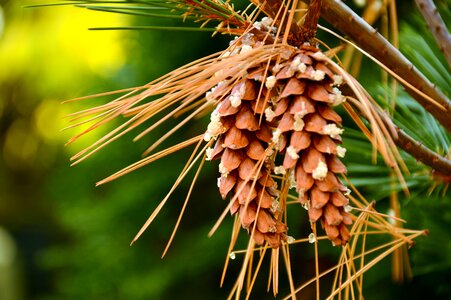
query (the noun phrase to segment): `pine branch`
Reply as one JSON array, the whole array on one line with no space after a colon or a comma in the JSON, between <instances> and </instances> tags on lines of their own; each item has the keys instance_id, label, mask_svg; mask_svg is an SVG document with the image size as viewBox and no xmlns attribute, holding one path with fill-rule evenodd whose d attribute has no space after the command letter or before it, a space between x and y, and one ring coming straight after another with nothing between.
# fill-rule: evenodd
<instances>
[{"instance_id":1,"label":"pine branch","mask_svg":"<svg viewBox=\"0 0 451 300\"><path fill-rule=\"evenodd\" d=\"M451 174L451 160L448 159L431 150L420 142L416 140L410 136L400 128L394 124L391 118L383 111L377 110L377 112L382 120L388 128L392 128L392 130L389 130L390 135L396 145L408 153L417 160L430 167L434 170L444 175ZM355 95L352 90L348 87L343 87L343 92L348 95Z\"/></svg>"},{"instance_id":2,"label":"pine branch","mask_svg":"<svg viewBox=\"0 0 451 300\"><path fill-rule=\"evenodd\" d=\"M307 11L304 24L301 29L301 41L307 41L311 42L315 37L317 29L317 24L320 16L321 6L321 0L312 0Z\"/></svg>"},{"instance_id":3,"label":"pine branch","mask_svg":"<svg viewBox=\"0 0 451 300\"><path fill-rule=\"evenodd\" d=\"M439 46L441 51L444 55L447 61L449 66L451 66L451 37L447 29L445 24L432 0L415 0L416 3L426 22L429 29L433 35L436 41Z\"/></svg>"},{"instance_id":4,"label":"pine branch","mask_svg":"<svg viewBox=\"0 0 451 300\"><path fill-rule=\"evenodd\" d=\"M396 135L395 132L391 132L391 135L396 145L408 153L416 159L426 165L431 167L433 170L437 171L442 174L451 174L451 160L441 156L437 153L431 150L425 146L420 142L416 140L410 136L392 122L385 112L378 112L384 122L388 127L393 127L396 131Z\"/></svg>"},{"instance_id":5,"label":"pine branch","mask_svg":"<svg viewBox=\"0 0 451 300\"><path fill-rule=\"evenodd\" d=\"M324 19L357 43L360 47L419 90L436 101L446 109L444 110L430 103L412 89L404 85L407 92L430 113L451 133L451 101L417 69L413 65L399 50L394 47L381 35L374 28L369 25L342 2L333 0L323 0L321 13ZM309 4L310 0L301 0Z\"/></svg>"}]
</instances>

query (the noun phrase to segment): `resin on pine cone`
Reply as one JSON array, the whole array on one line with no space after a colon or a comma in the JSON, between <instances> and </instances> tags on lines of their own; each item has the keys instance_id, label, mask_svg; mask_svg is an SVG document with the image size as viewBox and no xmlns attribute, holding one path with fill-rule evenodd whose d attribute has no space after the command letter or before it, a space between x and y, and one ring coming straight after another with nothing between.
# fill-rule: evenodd
<instances>
[{"instance_id":1,"label":"resin on pine cone","mask_svg":"<svg viewBox=\"0 0 451 300\"><path fill-rule=\"evenodd\" d=\"M220 159L219 169L221 176L217 181L223 199L229 194L233 202L230 210L232 214L238 214L242 225L249 233L253 232L255 242L261 245L266 241L271 247L277 247L287 239L287 227L282 221L283 209L279 206L277 184L271 176L279 174L287 175L298 193L299 202L306 208L311 222L320 221L327 235L334 245L344 245L350 238L347 226L353 223L349 214L345 209L349 202L345 195L348 190L337 177L337 174L346 173L346 168L338 157L344 157L346 151L341 145L341 118L332 108L345 100L338 87L342 82L342 77L333 73L321 60L323 54L315 47L304 45L299 48L291 47L286 51L268 62L252 65L247 70L247 75L236 81L230 82L226 79L206 95L208 101L220 101L211 116L211 121L204 136L205 140L216 139L215 147L207 150L207 159ZM240 55L265 44L252 32L232 42L232 51L225 55ZM265 19L257 24L258 30L265 30L271 34L274 30L269 20ZM276 166L276 161L283 161L280 166Z\"/></svg>"}]
</instances>

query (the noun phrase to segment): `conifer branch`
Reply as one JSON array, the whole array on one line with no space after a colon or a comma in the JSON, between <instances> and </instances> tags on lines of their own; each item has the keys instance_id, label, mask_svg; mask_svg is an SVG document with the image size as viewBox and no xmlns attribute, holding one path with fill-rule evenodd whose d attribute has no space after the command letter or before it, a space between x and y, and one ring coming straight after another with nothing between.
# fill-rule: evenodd
<instances>
[{"instance_id":1,"label":"conifer branch","mask_svg":"<svg viewBox=\"0 0 451 300\"><path fill-rule=\"evenodd\" d=\"M307 11L304 24L301 29L301 40L305 42L306 41L311 42L314 38L316 34L318 21L320 16L321 6L321 0L312 0Z\"/></svg>"},{"instance_id":2,"label":"conifer branch","mask_svg":"<svg viewBox=\"0 0 451 300\"><path fill-rule=\"evenodd\" d=\"M394 128L396 132L391 132L391 135L396 145L408 153L417 160L430 167L434 170L442 174L451 174L451 160L448 159L431 150L420 142L411 137L400 128L394 124L388 116L385 113L381 112L379 114L386 125Z\"/></svg>"},{"instance_id":3,"label":"conifer branch","mask_svg":"<svg viewBox=\"0 0 451 300\"><path fill-rule=\"evenodd\" d=\"M444 22L439 13L433 1L431 0L415 0L416 4L424 18L428 27L435 39L441 51L444 55L447 61L449 66L451 66L451 37Z\"/></svg>"},{"instance_id":4,"label":"conifer branch","mask_svg":"<svg viewBox=\"0 0 451 300\"><path fill-rule=\"evenodd\" d=\"M420 91L437 101L444 109L438 107L427 101L414 90L404 85L407 92L430 113L451 133L451 103L449 99L418 70L413 65L401 52L390 44L387 40L343 3L339 1L331 0L322 0L322 6L321 13L325 20L357 43L360 47L382 63ZM309 4L310 0L301 0Z\"/></svg>"},{"instance_id":5,"label":"conifer branch","mask_svg":"<svg viewBox=\"0 0 451 300\"><path fill-rule=\"evenodd\" d=\"M417 160L430 167L434 170L442 174L451 174L451 160L438 154L410 136L400 128L396 126L390 117L383 111L377 109L377 112L381 119L390 130L388 131L395 144ZM355 96L354 92L348 87L343 87L342 89L345 94Z\"/></svg>"}]
</instances>

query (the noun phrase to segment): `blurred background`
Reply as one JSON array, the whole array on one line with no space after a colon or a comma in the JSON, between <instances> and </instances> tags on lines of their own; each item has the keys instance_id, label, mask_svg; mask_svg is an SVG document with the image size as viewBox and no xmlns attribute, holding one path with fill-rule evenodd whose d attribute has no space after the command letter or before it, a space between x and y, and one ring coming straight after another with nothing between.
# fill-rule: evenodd
<instances>
[{"instance_id":1,"label":"blurred background","mask_svg":"<svg viewBox=\"0 0 451 300\"><path fill-rule=\"evenodd\" d=\"M65 115L101 103L103 99L61 104L66 99L145 84L163 74L195 59L223 49L230 38L197 32L121 31L89 31L87 28L147 24L149 20L124 15L96 12L70 6L24 8L24 2L0 0L0 300L47 299L224 299L228 293L241 264L231 265L231 276L220 289L219 282L230 236L231 220L227 220L211 239L206 235L225 206L216 189L216 167L211 165L204 168L171 249L163 261L160 257L177 218L190 182L185 182L177 191L149 229L132 248L129 243L154 208L169 190L190 153L180 153L152 164L105 186L95 187L96 182L140 158L140 154L155 137L164 132L163 128L136 144L131 142L131 135L119 140L81 164L70 168L69 158L101 136L108 128L90 134L73 145L65 147L65 142L79 129L60 131L69 124ZM409 227L416 229L430 228L430 237L417 240L417 246L410 250L414 277L403 284L392 284L389 257L367 276L367 299L395 299L428 295L427 299L451 299L451 233L451 209L447 190L443 187L436 193L428 193L434 183L426 168L420 168L416 177L412 177L414 197L400 201ZM399 8L402 37L401 49L431 78L437 81L445 93L449 93L449 72L431 36L427 33L420 17L411 13L414 9L412 3L404 3ZM359 169L363 162L354 162L356 172L362 172L355 182L363 186L370 183L364 190L387 207L388 193L370 194L379 184L364 179L368 174ZM366 68L364 80L369 90L378 91L380 75ZM201 131L206 122L200 121L185 128L178 136L179 140ZM438 133L436 150L448 151L449 135L436 128ZM334 249L323 252L325 265L331 264L338 252ZM301 270L312 265L312 256L310 252L302 259ZM374 176L387 177L388 171L379 166ZM271 294L256 292L255 299L272 298ZM439 2L446 16L447 2ZM261 277L261 287L256 289L264 290L265 279ZM300 224L300 233L309 229ZM413 159L411 164L419 168Z\"/></svg>"}]
</instances>

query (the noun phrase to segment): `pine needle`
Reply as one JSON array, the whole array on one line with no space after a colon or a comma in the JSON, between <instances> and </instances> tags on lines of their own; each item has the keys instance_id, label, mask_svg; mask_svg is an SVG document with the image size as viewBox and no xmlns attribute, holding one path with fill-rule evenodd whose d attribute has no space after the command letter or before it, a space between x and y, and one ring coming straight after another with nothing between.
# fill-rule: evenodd
<instances>
[{"instance_id":1,"label":"pine needle","mask_svg":"<svg viewBox=\"0 0 451 300\"><path fill-rule=\"evenodd\" d=\"M201 170L205 161L205 156L204 156L200 163L198 168L194 176L189 189L182 208L179 214L177 221L170 238L166 246L162 255L162 259L165 256L174 238L181 221L192 192ZM192 154L192 157L196 153L201 144L202 140L199 140L199 142L196 147Z\"/></svg>"}]
</instances>

